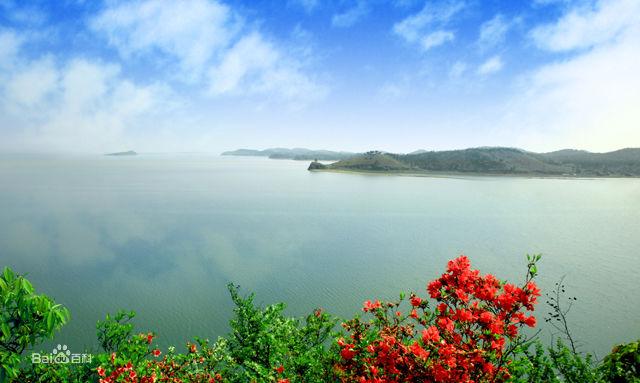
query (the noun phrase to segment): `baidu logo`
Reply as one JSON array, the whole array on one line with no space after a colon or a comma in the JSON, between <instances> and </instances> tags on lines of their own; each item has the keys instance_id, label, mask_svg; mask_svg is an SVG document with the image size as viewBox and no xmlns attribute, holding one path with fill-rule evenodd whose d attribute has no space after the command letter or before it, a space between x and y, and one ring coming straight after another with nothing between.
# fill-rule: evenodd
<instances>
[{"instance_id":1,"label":"baidu logo","mask_svg":"<svg viewBox=\"0 0 640 383\"><path fill-rule=\"evenodd\" d=\"M92 359L92 354L81 354L71 353L67 345L58 344L52 351L52 353L48 354L32 353L31 358L32 363L43 364L66 364L70 363L75 364L86 363L90 363Z\"/></svg>"}]
</instances>

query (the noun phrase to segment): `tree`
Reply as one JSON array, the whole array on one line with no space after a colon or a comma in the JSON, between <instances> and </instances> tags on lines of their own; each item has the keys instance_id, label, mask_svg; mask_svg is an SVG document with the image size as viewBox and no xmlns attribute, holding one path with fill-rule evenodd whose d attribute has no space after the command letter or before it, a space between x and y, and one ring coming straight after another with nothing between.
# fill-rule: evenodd
<instances>
[{"instance_id":1,"label":"tree","mask_svg":"<svg viewBox=\"0 0 640 383\"><path fill-rule=\"evenodd\" d=\"M21 354L28 348L40 343L47 338L52 338L56 331L62 327L70 318L68 310L45 295L37 295L32 285L24 276L15 274L10 268L5 267L0 279L0 382L16 377L19 372L19 367L21 360Z\"/></svg>"}]
</instances>

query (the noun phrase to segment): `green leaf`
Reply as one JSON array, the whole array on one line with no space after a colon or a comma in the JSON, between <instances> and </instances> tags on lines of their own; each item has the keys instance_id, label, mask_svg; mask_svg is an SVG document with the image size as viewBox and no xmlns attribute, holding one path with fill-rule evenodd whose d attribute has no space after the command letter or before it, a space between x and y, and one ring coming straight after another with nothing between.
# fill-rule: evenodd
<instances>
[{"instance_id":1,"label":"green leaf","mask_svg":"<svg viewBox=\"0 0 640 383\"><path fill-rule=\"evenodd\" d=\"M8 323L5 322L0 324L0 329L2 332L5 339L8 339L10 336L10 329Z\"/></svg>"},{"instance_id":2,"label":"green leaf","mask_svg":"<svg viewBox=\"0 0 640 383\"><path fill-rule=\"evenodd\" d=\"M22 289L28 293L28 294L32 294L34 293L34 289L32 285L27 279L23 278L21 278L21 281Z\"/></svg>"},{"instance_id":3,"label":"green leaf","mask_svg":"<svg viewBox=\"0 0 640 383\"><path fill-rule=\"evenodd\" d=\"M47 314L47 316L46 320L48 332L51 332L53 329L54 313L53 311L49 311Z\"/></svg>"},{"instance_id":4,"label":"green leaf","mask_svg":"<svg viewBox=\"0 0 640 383\"><path fill-rule=\"evenodd\" d=\"M9 267L5 267L3 273L3 274L5 281L10 282L12 281L14 275L10 268Z\"/></svg>"}]
</instances>

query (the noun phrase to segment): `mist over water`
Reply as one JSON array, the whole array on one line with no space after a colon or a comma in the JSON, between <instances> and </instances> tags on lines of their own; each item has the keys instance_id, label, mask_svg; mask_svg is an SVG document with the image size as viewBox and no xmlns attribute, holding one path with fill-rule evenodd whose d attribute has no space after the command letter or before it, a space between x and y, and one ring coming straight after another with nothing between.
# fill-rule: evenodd
<instances>
[{"instance_id":1,"label":"mist over water","mask_svg":"<svg viewBox=\"0 0 640 383\"><path fill-rule=\"evenodd\" d=\"M38 291L69 307L73 318L55 339L75 350L96 347L95 322L120 308L136 310L139 331L157 330L159 344L181 346L194 336L213 338L226 333L232 308L225 285L234 281L262 303L287 302L289 315L304 315L319 306L346 319L359 311L364 299L395 298L400 291L415 291L424 296L426 282L443 273L446 261L462 253L470 256L473 267L519 283L524 277L527 253L543 253L538 283L547 292L564 274L568 296L579 297L569 316L576 337L582 341L582 350L604 355L614 343L637 339L640 335L640 287L637 277L640 267L640 179L552 179L501 177L410 177L306 172L307 162L206 155L143 155L131 157L74 156L0 156L0 263L27 275ZM538 323L544 326L544 304L537 309Z\"/></svg>"}]
</instances>

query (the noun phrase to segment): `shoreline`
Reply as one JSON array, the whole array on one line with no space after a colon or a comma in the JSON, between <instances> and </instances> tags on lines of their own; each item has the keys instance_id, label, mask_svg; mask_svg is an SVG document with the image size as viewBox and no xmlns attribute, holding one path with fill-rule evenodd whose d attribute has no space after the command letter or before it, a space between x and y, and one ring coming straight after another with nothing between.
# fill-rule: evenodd
<instances>
[{"instance_id":1,"label":"shoreline","mask_svg":"<svg viewBox=\"0 0 640 383\"><path fill-rule=\"evenodd\" d=\"M622 176L618 175L606 176L590 176L568 175L523 174L488 173L474 172L441 172L419 171L386 171L364 170L338 169L308 169L309 172L320 172L367 175L388 176L420 177L437 178L467 178L471 177L486 178L492 178L490 177L500 178L504 177L509 178L547 179L587 180L608 179L640 179L640 176Z\"/></svg>"}]
</instances>

